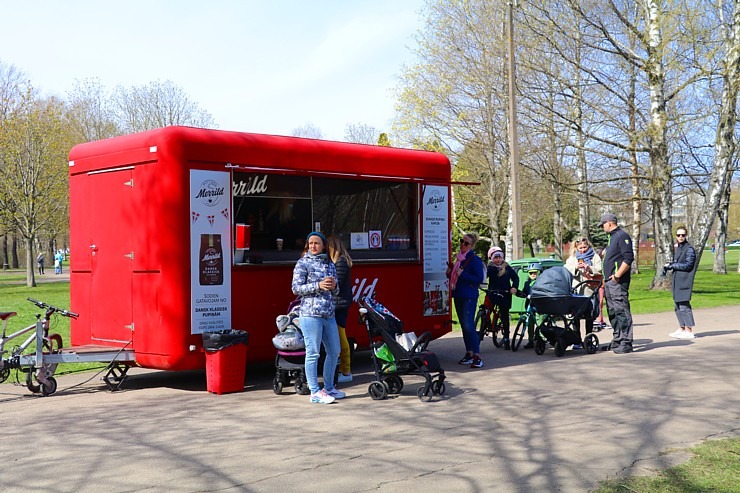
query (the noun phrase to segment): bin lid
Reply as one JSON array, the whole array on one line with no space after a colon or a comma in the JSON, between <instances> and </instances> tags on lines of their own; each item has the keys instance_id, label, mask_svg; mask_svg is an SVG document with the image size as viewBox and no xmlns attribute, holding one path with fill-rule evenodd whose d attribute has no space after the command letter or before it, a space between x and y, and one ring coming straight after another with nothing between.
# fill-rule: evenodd
<instances>
[{"instance_id":1,"label":"bin lid","mask_svg":"<svg viewBox=\"0 0 740 493\"><path fill-rule=\"evenodd\" d=\"M511 267L518 271L518 270L526 268L529 264L537 262L542 265L543 269L547 269L554 266L560 266L565 265L563 261L557 258L546 258L528 257L530 258L525 258L513 260L508 262Z\"/></svg>"}]
</instances>

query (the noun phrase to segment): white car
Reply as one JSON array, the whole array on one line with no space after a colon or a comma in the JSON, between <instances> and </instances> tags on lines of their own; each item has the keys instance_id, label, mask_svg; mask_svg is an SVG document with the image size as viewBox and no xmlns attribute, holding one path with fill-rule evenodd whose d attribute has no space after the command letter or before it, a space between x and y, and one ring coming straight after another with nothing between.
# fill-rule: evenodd
<instances>
[{"instance_id":1,"label":"white car","mask_svg":"<svg viewBox=\"0 0 740 493\"><path fill-rule=\"evenodd\" d=\"M736 240L727 244L728 247L733 247L740 246L740 240Z\"/></svg>"}]
</instances>

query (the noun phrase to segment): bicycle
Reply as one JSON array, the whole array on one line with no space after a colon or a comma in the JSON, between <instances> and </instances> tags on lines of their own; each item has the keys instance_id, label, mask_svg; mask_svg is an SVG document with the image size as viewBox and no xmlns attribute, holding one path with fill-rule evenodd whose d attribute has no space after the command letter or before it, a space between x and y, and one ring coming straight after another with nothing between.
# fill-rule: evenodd
<instances>
[{"instance_id":1,"label":"bicycle","mask_svg":"<svg viewBox=\"0 0 740 493\"><path fill-rule=\"evenodd\" d=\"M6 336L7 320L18 314L14 312L0 312L0 319L3 323L2 335L0 339L0 383L4 382L10 375L11 368L26 374L26 387L33 393L41 393L45 396L53 395L57 388L57 383L53 376L58 363L43 363L43 354L55 354L60 353L63 345L61 335L57 334L49 334L51 317L56 314L71 318L78 318L78 314L28 297L27 300L40 308L45 309L44 317L36 313L36 322L18 331ZM8 351L5 347L6 343L31 331L35 331L21 344L13 347L8 358L3 358ZM23 354L31 345L36 340L36 349L35 354ZM41 361L40 368L35 367Z\"/></svg>"},{"instance_id":2,"label":"bicycle","mask_svg":"<svg viewBox=\"0 0 740 493\"><path fill-rule=\"evenodd\" d=\"M529 303L524 313L520 317L512 337L511 344L511 350L514 351L518 350L522 342L525 332L529 332L530 328L533 334L536 324L537 312L533 305ZM515 296L528 299L529 297L519 290Z\"/></svg>"},{"instance_id":3,"label":"bicycle","mask_svg":"<svg viewBox=\"0 0 740 493\"><path fill-rule=\"evenodd\" d=\"M487 334L490 334L493 340L494 347L502 347L504 340L503 325L503 321L499 315L499 308L507 291L478 288L486 294L484 301L479 307L475 320L475 324L481 343Z\"/></svg>"}]
</instances>

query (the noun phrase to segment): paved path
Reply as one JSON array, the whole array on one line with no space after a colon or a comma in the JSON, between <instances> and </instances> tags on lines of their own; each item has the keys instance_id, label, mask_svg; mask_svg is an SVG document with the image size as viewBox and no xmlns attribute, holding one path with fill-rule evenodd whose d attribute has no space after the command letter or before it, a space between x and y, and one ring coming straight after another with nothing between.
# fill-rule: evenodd
<instances>
[{"instance_id":1,"label":"paved path","mask_svg":"<svg viewBox=\"0 0 740 493\"><path fill-rule=\"evenodd\" d=\"M455 364L464 347L458 331L431 344L449 375L445 399L423 404L415 396L421 378L409 376L401 396L376 402L365 393L372 378L366 352L355 356L355 381L347 387L348 398L332 406L310 405L306 396L276 395L271 390L272 368L249 368L246 392L219 396L206 393L204 372L173 373L135 370L121 393L106 392L99 377L72 389L67 388L92 377L88 374L59 376L59 392L48 399L32 395L23 387L0 385L0 414L3 418L0 484L2 491L111 492L264 492L367 491L394 492L584 492L595 487L599 480L633 472L643 473L685 460L687 454L663 452L684 448L708 438L740 436L740 306L696 311L700 337L692 341L677 341L666 336L676 327L673 313L635 316L636 352L623 356L604 351L591 356L575 350L558 359L550 348L542 357L521 349L517 354L495 349L489 340L484 341L485 369L475 371Z\"/></svg>"}]
</instances>

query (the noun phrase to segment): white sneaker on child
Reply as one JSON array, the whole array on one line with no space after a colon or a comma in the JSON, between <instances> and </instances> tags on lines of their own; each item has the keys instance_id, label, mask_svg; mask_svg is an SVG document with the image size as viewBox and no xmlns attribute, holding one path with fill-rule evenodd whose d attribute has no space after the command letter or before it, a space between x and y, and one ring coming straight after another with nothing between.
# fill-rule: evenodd
<instances>
[{"instance_id":1,"label":"white sneaker on child","mask_svg":"<svg viewBox=\"0 0 740 493\"><path fill-rule=\"evenodd\" d=\"M679 339L694 339L695 337L694 333L691 331L682 331L684 332L676 337Z\"/></svg>"}]
</instances>

